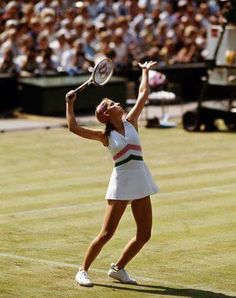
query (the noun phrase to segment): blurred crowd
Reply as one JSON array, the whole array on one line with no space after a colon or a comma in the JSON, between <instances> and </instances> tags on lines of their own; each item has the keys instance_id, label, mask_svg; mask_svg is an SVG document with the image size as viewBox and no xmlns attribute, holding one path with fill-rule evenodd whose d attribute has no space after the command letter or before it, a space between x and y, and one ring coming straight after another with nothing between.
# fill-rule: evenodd
<instances>
[{"instance_id":1,"label":"blurred crowd","mask_svg":"<svg viewBox=\"0 0 236 298\"><path fill-rule=\"evenodd\" d=\"M34 76L47 75L59 73L69 75L74 75L82 73L92 65L98 56L103 55L110 57L114 61L116 70L135 67L139 61L146 59L151 60L157 60L159 64L167 64L199 62L205 59L207 31L211 24L220 24L222 15L221 8L216 0L203 1L187 0L116 0L90 0L82 1L60 0L31 0L6 1L2 0L0 4L0 73L14 73L20 76Z\"/></svg>"}]
</instances>

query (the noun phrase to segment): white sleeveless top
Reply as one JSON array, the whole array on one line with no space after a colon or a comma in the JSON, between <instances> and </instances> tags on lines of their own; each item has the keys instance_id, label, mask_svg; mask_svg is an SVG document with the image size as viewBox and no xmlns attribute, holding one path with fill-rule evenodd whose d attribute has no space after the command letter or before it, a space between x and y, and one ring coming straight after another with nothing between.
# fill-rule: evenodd
<instances>
[{"instance_id":1,"label":"white sleeveless top","mask_svg":"<svg viewBox=\"0 0 236 298\"><path fill-rule=\"evenodd\" d=\"M111 175L106 195L106 199L117 200L131 200L143 198L152 194L158 192L158 188L153 179L143 159L139 136L134 126L125 119L124 124L125 135L124 136L113 129L108 137L109 143L108 148L112 155L115 165Z\"/></svg>"}]
</instances>

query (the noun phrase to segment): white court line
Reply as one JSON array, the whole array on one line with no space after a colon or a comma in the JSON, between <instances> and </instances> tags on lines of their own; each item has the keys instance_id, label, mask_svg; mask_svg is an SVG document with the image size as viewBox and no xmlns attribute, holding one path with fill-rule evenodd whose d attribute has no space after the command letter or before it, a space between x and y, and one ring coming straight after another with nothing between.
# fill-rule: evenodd
<instances>
[{"instance_id":1,"label":"white court line","mask_svg":"<svg viewBox=\"0 0 236 298\"><path fill-rule=\"evenodd\" d=\"M228 190L216 189L218 188L213 189L209 188L205 188L204 190L210 192L225 193L229 193L232 192Z\"/></svg>"},{"instance_id":2,"label":"white court line","mask_svg":"<svg viewBox=\"0 0 236 298\"><path fill-rule=\"evenodd\" d=\"M10 258L14 259L19 260L36 263L39 263L54 267L70 268L74 268L78 270L79 266L74 264L48 260L21 256L9 253L0 253L0 257L5 258ZM107 270L93 268L89 270L96 273L102 273L107 274ZM150 282L157 282L157 280L155 279L136 276L138 279L143 280ZM159 278L158 281L160 281Z\"/></svg>"},{"instance_id":3,"label":"white court line","mask_svg":"<svg viewBox=\"0 0 236 298\"><path fill-rule=\"evenodd\" d=\"M0 214L0 218L2 218L14 216L36 215L42 213L54 211L66 210L71 209L79 209L76 211L80 212L84 212L83 211L100 207L103 207L105 199L102 201L85 204L72 205L68 206L63 206L50 208L36 209L32 210L15 212L11 213L4 214ZM235 186L235 190L236 188L236 184L232 183L234 184L228 184L210 187L207 187L192 189L183 190L170 192L161 193L161 192L157 194L158 197L167 196L184 193L198 192L203 191L221 193L230 193L229 189L228 191L220 188Z\"/></svg>"},{"instance_id":4,"label":"white court line","mask_svg":"<svg viewBox=\"0 0 236 298\"><path fill-rule=\"evenodd\" d=\"M78 270L79 266L74 264L48 260L21 256L9 253L0 253L0 257L4 258L8 258L18 260L35 263L38 263L46 265L53 267L70 268L72 268ZM173 287L173 283L171 283L165 280L158 277L157 279L149 278L141 276L139 276L134 273L135 274L133 274L138 281L137 287L138 286L139 286L139 282L150 282L154 284L154 286L158 283L160 286ZM174 285L179 288L188 289L193 289L197 287L199 291L199 285L195 284L190 284L186 285L186 284L175 283ZM91 268L90 271L93 272L97 273L101 273L105 275L104 277L107 276L107 270L99 269L95 268ZM210 291L214 292L221 293L221 290L216 289L207 287L208 288L204 289L201 284L201 290L204 291ZM143 284L140 284L141 288ZM96 287L96 283L95 281L95 285Z\"/></svg>"},{"instance_id":5,"label":"white court line","mask_svg":"<svg viewBox=\"0 0 236 298\"><path fill-rule=\"evenodd\" d=\"M159 195L162 195L167 196L167 195L183 193L189 192L190 193L192 192L207 191L219 193L229 193L232 191L221 189L222 188L227 187L231 188L229 187L235 186L235 190L236 188L236 184L234 183L230 184L226 184L217 186L210 187L196 188L184 190L169 192L163 193Z\"/></svg>"},{"instance_id":6,"label":"white court line","mask_svg":"<svg viewBox=\"0 0 236 298\"><path fill-rule=\"evenodd\" d=\"M49 208L36 209L25 211L21 211L12 213L4 214L0 214L0 218L3 217L13 216L17 216L29 214L29 215L32 214L32 215L46 212L57 211L71 209L78 209L77 212L82 212L86 210L90 210L94 208L96 209L97 208L102 206L101 203L102 202L92 202L94 203L82 204L74 205L64 206Z\"/></svg>"},{"instance_id":7,"label":"white court line","mask_svg":"<svg viewBox=\"0 0 236 298\"><path fill-rule=\"evenodd\" d=\"M38 263L54 267L69 268L77 269L78 271L79 266L74 264L48 260L21 256L9 253L0 253L0 257L5 258L9 258L28 262L37 263ZM134 274L136 278L140 281L151 282L156 284L157 282L162 284L169 285L168 281L160 279L160 278L157 279L149 278L138 276ZM108 270L104 270L95 268L91 268L90 271L97 273L100 273L107 275ZM174 285L177 285L175 286L186 288L194 287L195 286L179 284L180 283Z\"/></svg>"},{"instance_id":8,"label":"white court line","mask_svg":"<svg viewBox=\"0 0 236 298\"><path fill-rule=\"evenodd\" d=\"M186 190L172 191L163 193L161 192L156 195L161 196L167 196L177 194L185 193L198 192L205 191L209 192L224 193L232 193L230 192L232 191L223 189L224 188L230 188L235 187L235 192L236 190L236 183L232 183L230 184L226 184L214 186L208 187L196 188L184 189Z\"/></svg>"}]
</instances>

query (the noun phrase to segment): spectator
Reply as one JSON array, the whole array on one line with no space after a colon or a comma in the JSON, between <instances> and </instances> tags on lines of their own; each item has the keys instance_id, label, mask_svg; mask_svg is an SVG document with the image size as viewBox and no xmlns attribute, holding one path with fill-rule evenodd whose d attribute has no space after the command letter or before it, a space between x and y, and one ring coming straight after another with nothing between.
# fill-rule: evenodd
<instances>
[{"instance_id":1,"label":"spectator","mask_svg":"<svg viewBox=\"0 0 236 298\"><path fill-rule=\"evenodd\" d=\"M33 48L34 49L29 49L27 53L26 53L24 57L23 56L21 57L22 59L18 61L18 67L20 76L25 77L32 77L38 74L39 70L38 71L38 66L39 66L36 60L37 54L36 50Z\"/></svg>"},{"instance_id":2,"label":"spectator","mask_svg":"<svg viewBox=\"0 0 236 298\"><path fill-rule=\"evenodd\" d=\"M98 14L97 9L98 11L97 2L96 0L88 0L86 1L85 1L87 5L87 11L90 19L92 19L96 18L96 17Z\"/></svg>"},{"instance_id":3,"label":"spectator","mask_svg":"<svg viewBox=\"0 0 236 298\"><path fill-rule=\"evenodd\" d=\"M172 64L176 62L177 61L173 59L174 54L175 56L176 48L175 50L176 45L173 39L171 38L165 40L164 44L159 53L159 56L164 63L167 64Z\"/></svg>"},{"instance_id":4,"label":"spectator","mask_svg":"<svg viewBox=\"0 0 236 298\"><path fill-rule=\"evenodd\" d=\"M138 7L137 11L135 11L136 14L132 20L131 18L131 23L130 25L134 27L138 27L138 30L141 31L143 29L145 20L148 16L147 17L147 13L145 5L143 5L139 4Z\"/></svg>"},{"instance_id":5,"label":"spectator","mask_svg":"<svg viewBox=\"0 0 236 298\"><path fill-rule=\"evenodd\" d=\"M68 41L70 36L66 29L61 29L57 31L55 35L56 37L49 45L49 46L52 50L51 55L52 53L52 58L54 62L58 67L62 67L61 63L63 54L66 51L70 49Z\"/></svg>"},{"instance_id":6,"label":"spectator","mask_svg":"<svg viewBox=\"0 0 236 298\"><path fill-rule=\"evenodd\" d=\"M39 74L43 76L48 75L55 75L57 71L58 66L57 61L55 61L53 60L52 49L49 47L44 50L40 52L40 53L36 58L36 62L38 65L38 70L37 74Z\"/></svg>"},{"instance_id":7,"label":"spectator","mask_svg":"<svg viewBox=\"0 0 236 298\"><path fill-rule=\"evenodd\" d=\"M172 63L183 63L196 62L199 54L197 50L197 48L195 44L193 44L191 39L190 38L186 38L184 41L184 45L183 46L177 53L177 54L172 57L171 62Z\"/></svg>"},{"instance_id":8,"label":"spectator","mask_svg":"<svg viewBox=\"0 0 236 298\"><path fill-rule=\"evenodd\" d=\"M2 50L2 56L0 59L0 72L3 73L16 74L17 72L17 67L13 59L14 55L14 54L11 47L9 46L5 46Z\"/></svg>"},{"instance_id":9,"label":"spectator","mask_svg":"<svg viewBox=\"0 0 236 298\"><path fill-rule=\"evenodd\" d=\"M109 31L102 31L99 36L98 45L96 48L96 53L94 57L94 60L96 60L96 57L102 56L106 56L114 60L115 56L114 46L113 48L110 44L110 41L112 37L112 33Z\"/></svg>"},{"instance_id":10,"label":"spectator","mask_svg":"<svg viewBox=\"0 0 236 298\"><path fill-rule=\"evenodd\" d=\"M41 23L42 25L42 33L44 33L47 37L49 42L51 42L55 40L56 38L56 26L54 17L50 16L45 16L47 17L43 18Z\"/></svg>"},{"instance_id":11,"label":"spectator","mask_svg":"<svg viewBox=\"0 0 236 298\"><path fill-rule=\"evenodd\" d=\"M21 40L20 38L18 42L18 46L19 52L18 50L19 55L18 53L19 56L24 55L30 51L34 46L34 42L32 36L29 35L29 34L25 34L21 36Z\"/></svg>"},{"instance_id":12,"label":"spectator","mask_svg":"<svg viewBox=\"0 0 236 298\"><path fill-rule=\"evenodd\" d=\"M115 66L117 69L124 68L128 66L130 66L131 61L129 61L129 53L128 48L125 43L123 39L123 31L121 28L117 28L114 33L113 40L110 44L110 46L113 50L115 54L115 56L113 59Z\"/></svg>"},{"instance_id":13,"label":"spectator","mask_svg":"<svg viewBox=\"0 0 236 298\"><path fill-rule=\"evenodd\" d=\"M103 1L98 1L97 6L98 7L97 11L98 15L103 14L104 14L110 17L114 17L114 13L115 13L113 9L113 0L101 0Z\"/></svg>"},{"instance_id":14,"label":"spectator","mask_svg":"<svg viewBox=\"0 0 236 298\"><path fill-rule=\"evenodd\" d=\"M201 3L199 7L199 14L203 16L202 17L201 23L203 27L207 28L209 25L210 10L209 7L207 3Z\"/></svg>"},{"instance_id":15,"label":"spectator","mask_svg":"<svg viewBox=\"0 0 236 298\"><path fill-rule=\"evenodd\" d=\"M16 19L14 18L19 19L20 15L20 6L18 2L16 1L11 1L7 3L5 7L5 11L2 17L5 20L14 19Z\"/></svg>"},{"instance_id":16,"label":"spectator","mask_svg":"<svg viewBox=\"0 0 236 298\"><path fill-rule=\"evenodd\" d=\"M50 7L51 0L40 0L39 2L38 0L35 6L35 13L36 15L40 15L44 8Z\"/></svg>"},{"instance_id":17,"label":"spectator","mask_svg":"<svg viewBox=\"0 0 236 298\"><path fill-rule=\"evenodd\" d=\"M86 31L83 35L84 45L84 49L86 58L91 61L93 61L94 57L96 53L96 38L95 40L91 31Z\"/></svg>"},{"instance_id":18,"label":"spectator","mask_svg":"<svg viewBox=\"0 0 236 298\"><path fill-rule=\"evenodd\" d=\"M86 23L84 18L81 16L79 15L74 19L73 24L74 34L78 35L77 36L77 38L81 38L83 33L85 29L85 23Z\"/></svg>"},{"instance_id":19,"label":"spectator","mask_svg":"<svg viewBox=\"0 0 236 298\"><path fill-rule=\"evenodd\" d=\"M2 49L6 47L11 47L14 57L17 55L18 55L18 50L19 52L17 41L17 30L13 28L10 29L4 32L6 33L4 37L3 35L3 42L1 47L0 50L2 53Z\"/></svg>"},{"instance_id":20,"label":"spectator","mask_svg":"<svg viewBox=\"0 0 236 298\"><path fill-rule=\"evenodd\" d=\"M83 43L81 39L76 39L73 43L73 48L68 50L63 53L62 58L62 62L61 64L64 70L71 76L82 73L85 70L90 66L90 64L86 56L84 51L84 47Z\"/></svg>"},{"instance_id":21,"label":"spectator","mask_svg":"<svg viewBox=\"0 0 236 298\"><path fill-rule=\"evenodd\" d=\"M38 36L37 40L37 44L36 49L39 51L37 52L44 51L48 48L49 48L49 42L47 33L42 31Z\"/></svg>"},{"instance_id":22,"label":"spectator","mask_svg":"<svg viewBox=\"0 0 236 298\"><path fill-rule=\"evenodd\" d=\"M32 16L29 22L29 34L32 38L34 42L34 48L36 48L37 44L37 39L42 29L42 27L40 21L38 17L33 16L33 18Z\"/></svg>"},{"instance_id":23,"label":"spectator","mask_svg":"<svg viewBox=\"0 0 236 298\"><path fill-rule=\"evenodd\" d=\"M35 16L34 11L34 7L33 3L25 3L24 5L23 3L22 10L23 15L29 25L31 18L33 18Z\"/></svg>"},{"instance_id":24,"label":"spectator","mask_svg":"<svg viewBox=\"0 0 236 298\"><path fill-rule=\"evenodd\" d=\"M72 57L75 50L73 44L78 38L83 45L77 57L81 64L75 72L76 73L82 69L99 54L108 55L113 58L118 68L128 68L132 59L137 66L137 60L143 57L158 57L160 64L175 63L182 63L198 61L202 61L204 51L206 47L206 33L211 25L222 24L228 3L220 5L216 0L207 1L203 0L180 0L176 1L166 0L141 0L137 1L131 0L87 0L83 1L61 0L37 0L31 1L25 0L17 1L2 0L0 4L0 60L6 60L6 52L11 53L11 57L21 69L22 61L27 64L35 65L33 57L38 55L47 65L52 62L51 68L58 66L60 70L67 57ZM29 49L33 51L32 55L29 54ZM84 55L84 63L80 62ZM11 51L4 51L10 47ZM24 47L23 40L26 43Z\"/></svg>"},{"instance_id":25,"label":"spectator","mask_svg":"<svg viewBox=\"0 0 236 298\"><path fill-rule=\"evenodd\" d=\"M112 8L114 12L114 13L117 17L122 16L127 16L129 15L129 11L128 7L126 3L126 0L120 0L122 1L118 1L113 4Z\"/></svg>"}]
</instances>

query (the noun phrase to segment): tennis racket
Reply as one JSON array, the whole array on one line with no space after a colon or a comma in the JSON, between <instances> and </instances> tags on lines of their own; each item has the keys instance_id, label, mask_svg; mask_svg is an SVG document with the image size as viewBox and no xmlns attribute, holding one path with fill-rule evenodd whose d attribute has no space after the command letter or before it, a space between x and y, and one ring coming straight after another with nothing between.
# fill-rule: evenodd
<instances>
[{"instance_id":1,"label":"tennis racket","mask_svg":"<svg viewBox=\"0 0 236 298\"><path fill-rule=\"evenodd\" d=\"M108 82L112 75L114 70L114 65L111 59L107 58L103 58L102 60L98 61L94 67L90 78L85 82L81 85L74 89L75 92L79 91L87 86L91 84L93 84L97 86L102 86L106 84Z\"/></svg>"}]
</instances>

